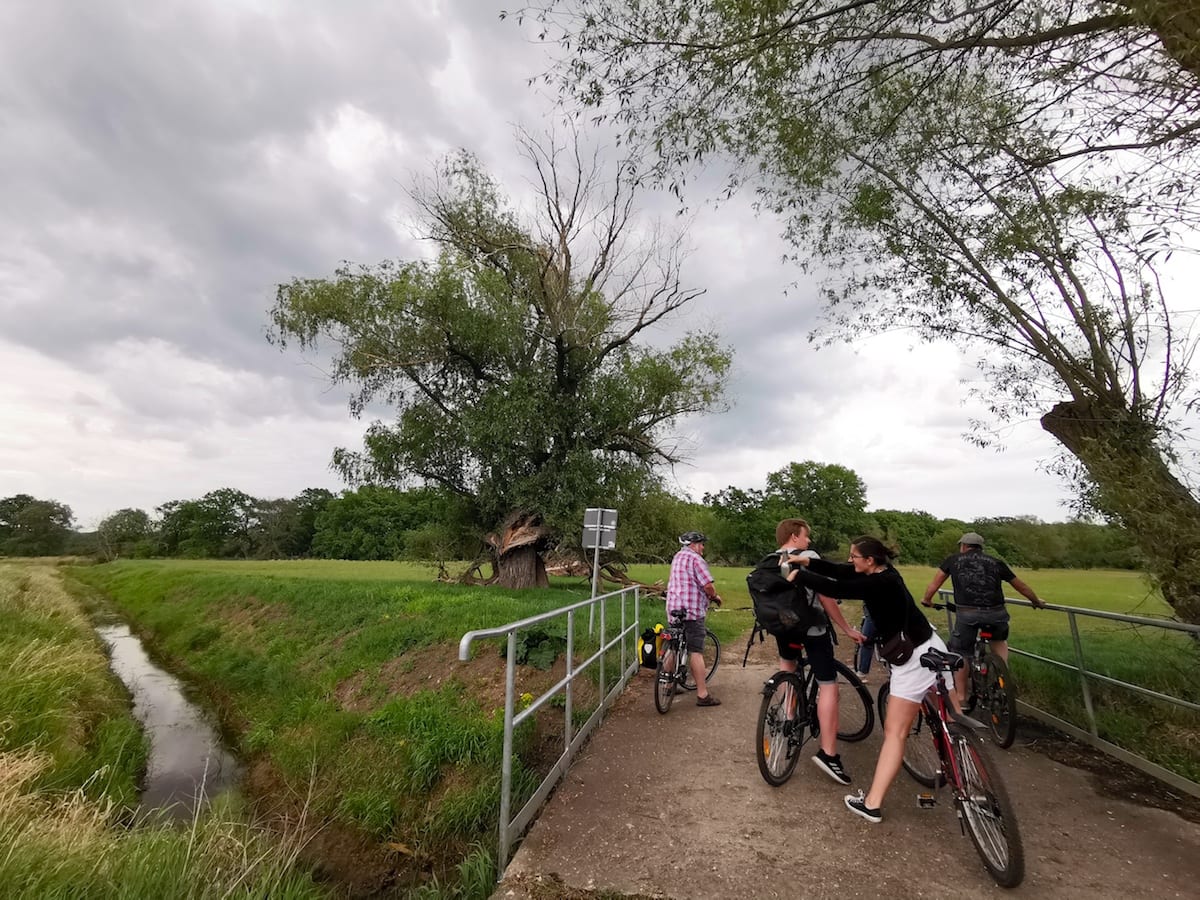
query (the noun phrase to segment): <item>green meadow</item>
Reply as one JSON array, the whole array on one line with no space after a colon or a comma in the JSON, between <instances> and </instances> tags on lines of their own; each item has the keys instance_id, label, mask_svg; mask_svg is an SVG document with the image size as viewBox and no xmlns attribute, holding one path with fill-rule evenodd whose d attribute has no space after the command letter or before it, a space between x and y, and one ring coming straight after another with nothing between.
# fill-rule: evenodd
<instances>
[{"instance_id":1,"label":"green meadow","mask_svg":"<svg viewBox=\"0 0 1200 900\"><path fill-rule=\"evenodd\" d=\"M100 653L78 608L116 613L129 622L158 662L182 678L218 719L232 748L246 764L245 808L229 800L219 813L232 821L305 822L320 834L308 842L298 832L276 831L283 860L268 877L289 878L287 892L315 891L303 871L342 887L384 887L423 897L486 897L493 884L501 750L504 660L499 640L479 641L469 662L457 661L458 641L469 630L497 626L588 597L587 579L557 577L548 591L516 591L438 583L434 568L405 563L336 562L132 561L60 569L72 594L74 639ZM111 694L106 706L90 694L70 703L86 708L94 724L85 731L106 737L59 753L62 760L25 780L25 792L62 792L84 784L116 809L128 809L143 748L128 719L121 690L107 677L101 659L91 665ZM1100 620L1080 620L1085 657L1093 669L1196 700L1197 642ZM1094 691L1104 736L1197 779L1196 720L1108 689ZM1165 617L1167 606L1134 572L1044 570L1020 573L1051 603ZM552 702L516 734L515 808L562 750L563 705ZM538 629L518 647L517 693L538 695L561 677L566 624L561 618ZM716 567L713 572L726 604L708 620L725 646L725 666L738 663L752 619L742 569ZM1077 679L1028 660L1015 661L1023 697L1074 722L1082 711ZM1013 608L1014 645L1050 657L1071 660L1073 648L1062 613ZM5 659L28 651L48 626L15 621L5 632ZM576 691L575 723L587 717L600 698L594 669L590 683ZM599 634L588 635L586 613L575 621L576 659L593 654ZM934 570L909 566L901 570L914 594L922 592ZM666 580L667 566L633 566L629 576L648 583ZM664 620L662 600L642 599L642 628ZM604 658L608 685L623 662L614 650ZM621 619L620 604L611 600L606 609L610 636ZM4 716L9 721L24 688L8 691ZM84 773L103 769L110 782L88 781ZM41 705L54 708L56 692L47 687ZM846 617L857 623L858 603L845 604ZM8 725L4 750L18 746ZM26 730L19 746L38 744ZM259 895L285 896L281 887Z\"/></svg>"},{"instance_id":2,"label":"green meadow","mask_svg":"<svg viewBox=\"0 0 1200 900\"><path fill-rule=\"evenodd\" d=\"M433 896L486 896L492 888L500 784L504 662L499 639L479 642L469 663L457 661L458 641L466 631L500 625L589 597L591 588L581 579L561 579L549 590L514 591L436 583L433 569L401 563L149 561L74 568L69 573L85 603L113 609L130 623L154 657L190 684L213 711L251 774L247 791L255 798L305 804L309 818L320 823L335 850L319 862L337 880L362 880L365 868L377 881ZM562 751L563 708L552 703L516 734L515 804L520 803ZM566 623L562 619L534 632L518 649L518 694L540 694L561 675ZM599 630L589 637L586 613L576 621L576 658L586 658L598 648ZM600 694L591 682L577 690L573 712L577 724L594 710ZM605 655L606 681L610 686L621 665L619 650ZM620 604L612 600L606 609L610 637L621 618ZM558 657L560 672L542 669ZM632 598L625 608L628 623L634 615Z\"/></svg>"}]
</instances>

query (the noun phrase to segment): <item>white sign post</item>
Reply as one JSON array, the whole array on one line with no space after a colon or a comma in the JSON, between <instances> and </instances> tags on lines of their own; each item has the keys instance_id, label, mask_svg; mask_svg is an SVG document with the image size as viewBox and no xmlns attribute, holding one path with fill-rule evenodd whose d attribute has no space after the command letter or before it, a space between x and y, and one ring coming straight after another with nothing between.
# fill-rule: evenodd
<instances>
[{"instance_id":1,"label":"white sign post","mask_svg":"<svg viewBox=\"0 0 1200 900\"><path fill-rule=\"evenodd\" d=\"M586 508L584 518L582 541L583 549L594 549L592 584L592 599L598 595L598 575L600 549L615 549L618 513L616 509L594 508ZM593 632L595 611L594 605L590 608L589 619L589 634Z\"/></svg>"}]
</instances>

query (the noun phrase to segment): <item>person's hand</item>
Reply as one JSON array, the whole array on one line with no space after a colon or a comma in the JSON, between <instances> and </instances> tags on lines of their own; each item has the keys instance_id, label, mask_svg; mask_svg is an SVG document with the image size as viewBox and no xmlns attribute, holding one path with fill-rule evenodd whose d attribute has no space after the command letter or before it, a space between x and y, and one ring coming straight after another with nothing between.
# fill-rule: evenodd
<instances>
[{"instance_id":1,"label":"person's hand","mask_svg":"<svg viewBox=\"0 0 1200 900\"><path fill-rule=\"evenodd\" d=\"M847 633L847 636L856 643L860 645L866 643L867 639L862 633L861 631L855 628L851 628Z\"/></svg>"},{"instance_id":2,"label":"person's hand","mask_svg":"<svg viewBox=\"0 0 1200 900\"><path fill-rule=\"evenodd\" d=\"M923 606L930 608L934 607L933 606L933 602L931 598L923 598L921 602Z\"/></svg>"},{"instance_id":3,"label":"person's hand","mask_svg":"<svg viewBox=\"0 0 1200 900\"><path fill-rule=\"evenodd\" d=\"M714 596L710 598L709 603L710 607L714 605L719 608L722 606L722 599L718 596L714 595Z\"/></svg>"},{"instance_id":4,"label":"person's hand","mask_svg":"<svg viewBox=\"0 0 1200 900\"><path fill-rule=\"evenodd\" d=\"M1040 598L1035 598L1030 601L1035 609L1044 609L1047 605L1045 601Z\"/></svg>"}]
</instances>

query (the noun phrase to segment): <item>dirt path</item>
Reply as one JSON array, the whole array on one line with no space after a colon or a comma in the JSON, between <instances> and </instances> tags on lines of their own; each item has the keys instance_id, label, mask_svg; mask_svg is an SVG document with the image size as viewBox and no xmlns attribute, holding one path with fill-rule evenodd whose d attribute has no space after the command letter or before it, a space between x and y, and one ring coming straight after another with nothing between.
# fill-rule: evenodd
<instances>
[{"instance_id":1,"label":"dirt path","mask_svg":"<svg viewBox=\"0 0 1200 900\"><path fill-rule=\"evenodd\" d=\"M1011 751L993 750L1017 810L1026 852L1025 884L1010 893L995 886L981 866L969 838L962 836L945 791L936 810L917 808L917 785L902 770L887 798L884 823L872 826L843 809L845 789L812 766L806 755L788 784L773 789L760 778L752 742L762 683L775 668L758 648L749 668L740 668L740 646L736 658L724 661L713 688L724 704L716 709L696 708L694 695L683 694L666 717L654 712L651 674L643 669L575 764L520 847L495 896L501 898L627 895L680 898L877 897L1053 896L1057 898L1194 897L1200 880L1200 826L1175 813L1104 796L1089 772L1065 765L1032 750L1021 734ZM868 785L880 744L879 728L863 743L841 748L856 789Z\"/></svg>"}]
</instances>

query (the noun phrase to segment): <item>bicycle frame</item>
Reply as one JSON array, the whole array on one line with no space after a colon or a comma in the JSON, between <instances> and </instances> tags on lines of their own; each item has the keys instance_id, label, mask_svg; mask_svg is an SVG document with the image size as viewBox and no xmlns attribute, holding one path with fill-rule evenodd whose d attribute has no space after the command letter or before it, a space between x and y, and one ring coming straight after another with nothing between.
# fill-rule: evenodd
<instances>
[{"instance_id":1,"label":"bicycle frame","mask_svg":"<svg viewBox=\"0 0 1200 900\"><path fill-rule=\"evenodd\" d=\"M957 755L953 750L947 723L955 718L946 685L939 672L933 686L927 692L918 715L925 715L928 708L932 708L936 715L936 723L930 722L932 739L939 758L942 762L942 775L957 792L961 792L964 781ZM947 762L951 771L946 772Z\"/></svg>"},{"instance_id":2,"label":"bicycle frame","mask_svg":"<svg viewBox=\"0 0 1200 900\"><path fill-rule=\"evenodd\" d=\"M670 652L675 656L674 671L674 678L682 684L686 677L687 667L690 660L690 652L687 647L683 625L682 621L673 622L667 626L661 652L664 657Z\"/></svg>"}]
</instances>

